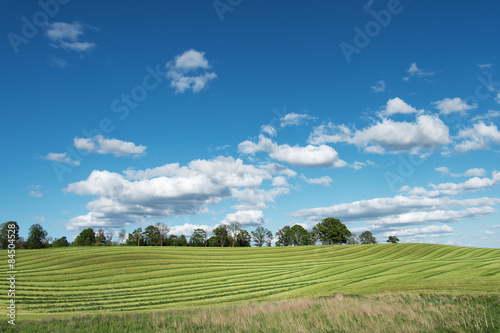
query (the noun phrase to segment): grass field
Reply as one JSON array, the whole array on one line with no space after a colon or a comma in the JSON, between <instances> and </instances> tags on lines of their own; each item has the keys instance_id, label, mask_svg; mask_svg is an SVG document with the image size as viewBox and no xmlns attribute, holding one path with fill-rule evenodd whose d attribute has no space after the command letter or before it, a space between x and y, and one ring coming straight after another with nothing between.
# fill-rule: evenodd
<instances>
[{"instance_id":1,"label":"grass field","mask_svg":"<svg viewBox=\"0 0 500 333\"><path fill-rule=\"evenodd\" d=\"M113 247L67 248L17 251L16 301L17 321L36 320L86 315L133 313L209 307L239 303L283 300L327 296L340 291L347 295L364 295L433 293L463 295L498 295L500 291L500 249L467 248L425 244L382 244L378 245L321 246L274 248L199 248L177 247ZM7 283L3 283L0 296L3 304L7 304ZM6 272L0 274L1 280L6 281Z\"/></svg>"}]
</instances>

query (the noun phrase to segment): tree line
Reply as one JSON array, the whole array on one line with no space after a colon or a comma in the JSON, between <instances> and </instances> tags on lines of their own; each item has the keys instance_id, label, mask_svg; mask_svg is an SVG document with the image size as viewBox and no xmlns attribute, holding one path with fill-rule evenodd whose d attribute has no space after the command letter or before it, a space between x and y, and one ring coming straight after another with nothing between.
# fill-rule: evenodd
<instances>
[{"instance_id":1,"label":"tree line","mask_svg":"<svg viewBox=\"0 0 500 333\"><path fill-rule=\"evenodd\" d=\"M121 229L118 233L118 240L113 240L113 235L106 235L104 230L99 228L96 232L93 228L83 229L73 242L69 242L66 237L52 239L40 224L33 224L29 229L29 234L26 240L19 236L19 225L14 221L5 222L0 227L0 249L6 249L8 244L7 237L9 225L15 224L16 248L37 249L53 247L80 246L114 246L118 245L135 246L181 246L204 247L249 247L253 245L257 247L270 246L275 238L275 246L300 246L321 244L326 245L355 244L376 244L377 240L369 230L358 236L350 231L340 220L333 218L325 218L308 231L300 225L286 226L277 231L275 235L269 230L261 226L250 232L242 228L241 224L235 221L228 224L222 224L210 231L200 228L195 230L188 240L185 235L169 235L170 229L167 225L160 223L143 228L137 228L131 233L126 233L125 229ZM387 243L398 243L399 239L395 236L389 236Z\"/></svg>"}]
</instances>

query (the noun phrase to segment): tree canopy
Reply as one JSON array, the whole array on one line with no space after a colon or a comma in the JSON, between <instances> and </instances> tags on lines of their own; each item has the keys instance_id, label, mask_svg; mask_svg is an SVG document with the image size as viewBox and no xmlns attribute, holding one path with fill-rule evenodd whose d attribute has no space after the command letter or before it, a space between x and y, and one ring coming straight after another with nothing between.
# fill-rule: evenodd
<instances>
[{"instance_id":1,"label":"tree canopy","mask_svg":"<svg viewBox=\"0 0 500 333\"><path fill-rule=\"evenodd\" d=\"M324 218L321 223L317 223L313 229L313 232L316 234L323 245L344 244L348 242L348 238L351 234L347 227L339 220L334 218Z\"/></svg>"},{"instance_id":2,"label":"tree canopy","mask_svg":"<svg viewBox=\"0 0 500 333\"><path fill-rule=\"evenodd\" d=\"M95 233L93 229L91 228L87 228L83 230L82 230L78 236L77 236L73 242L73 245L78 246L94 246L95 244Z\"/></svg>"},{"instance_id":3,"label":"tree canopy","mask_svg":"<svg viewBox=\"0 0 500 333\"><path fill-rule=\"evenodd\" d=\"M399 242L399 238L395 236L389 236L387 242L390 243L397 243Z\"/></svg>"},{"instance_id":4,"label":"tree canopy","mask_svg":"<svg viewBox=\"0 0 500 333\"><path fill-rule=\"evenodd\" d=\"M46 236L47 238L48 233L43 228L40 224L35 224L30 227L29 231L29 235L25 245L25 248L30 249L39 249L47 247Z\"/></svg>"},{"instance_id":5,"label":"tree canopy","mask_svg":"<svg viewBox=\"0 0 500 333\"><path fill-rule=\"evenodd\" d=\"M377 243L376 239L370 231L364 231L359 237L361 244L375 244Z\"/></svg>"}]
</instances>

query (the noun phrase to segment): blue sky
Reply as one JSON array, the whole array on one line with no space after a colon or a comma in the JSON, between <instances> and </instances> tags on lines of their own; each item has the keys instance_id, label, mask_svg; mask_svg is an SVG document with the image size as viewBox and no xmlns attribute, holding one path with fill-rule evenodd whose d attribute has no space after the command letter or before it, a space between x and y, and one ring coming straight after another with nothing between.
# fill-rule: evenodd
<instances>
[{"instance_id":1,"label":"blue sky","mask_svg":"<svg viewBox=\"0 0 500 333\"><path fill-rule=\"evenodd\" d=\"M129 231L162 221L170 226L172 233L189 235L195 227L210 229L220 223L239 220L248 231L261 224L274 232L286 225L298 223L308 228L326 217L337 217L358 234L370 229L381 242L395 234L403 241L486 247L499 247L500 165L500 96L498 2L489 1L316 1L267 2L263 1L91 1L43 0L39 2L2 2L2 115L1 130L3 161L0 165L1 197L0 221L18 220L24 238L31 224L40 223L53 238L67 236L71 241L84 227L102 228L113 235L122 227Z\"/></svg>"}]
</instances>

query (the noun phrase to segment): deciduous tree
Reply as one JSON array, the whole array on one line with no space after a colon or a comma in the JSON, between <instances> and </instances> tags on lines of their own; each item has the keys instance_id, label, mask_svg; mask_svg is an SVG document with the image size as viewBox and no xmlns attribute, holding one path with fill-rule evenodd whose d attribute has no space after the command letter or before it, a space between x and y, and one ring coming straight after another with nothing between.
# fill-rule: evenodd
<instances>
[{"instance_id":1,"label":"deciduous tree","mask_svg":"<svg viewBox=\"0 0 500 333\"><path fill-rule=\"evenodd\" d=\"M46 247L46 241L47 233L40 224L35 224L31 226L29 230L29 234L28 238L26 242L25 248L30 249L40 249Z\"/></svg>"},{"instance_id":2,"label":"deciduous tree","mask_svg":"<svg viewBox=\"0 0 500 333\"><path fill-rule=\"evenodd\" d=\"M346 244L351 233L345 225L337 219L333 218L325 218L313 228L314 233L318 235L319 240L321 241L323 245L342 244Z\"/></svg>"},{"instance_id":3,"label":"deciduous tree","mask_svg":"<svg viewBox=\"0 0 500 333\"><path fill-rule=\"evenodd\" d=\"M399 238L395 236L389 236L387 242L390 243L397 243L399 242Z\"/></svg>"},{"instance_id":4,"label":"deciduous tree","mask_svg":"<svg viewBox=\"0 0 500 333\"><path fill-rule=\"evenodd\" d=\"M95 245L95 233L93 229L91 228L87 228L83 230L82 230L78 236L77 236L73 242L73 245L78 246L91 246Z\"/></svg>"},{"instance_id":5,"label":"deciduous tree","mask_svg":"<svg viewBox=\"0 0 500 333\"><path fill-rule=\"evenodd\" d=\"M377 243L376 239L370 231L364 231L359 237L361 244L375 244Z\"/></svg>"},{"instance_id":6,"label":"deciduous tree","mask_svg":"<svg viewBox=\"0 0 500 333\"><path fill-rule=\"evenodd\" d=\"M251 232L252 239L257 247L262 247L268 240L272 240L273 234L272 236L272 232L265 228L261 226L258 226L255 230Z\"/></svg>"}]
</instances>

